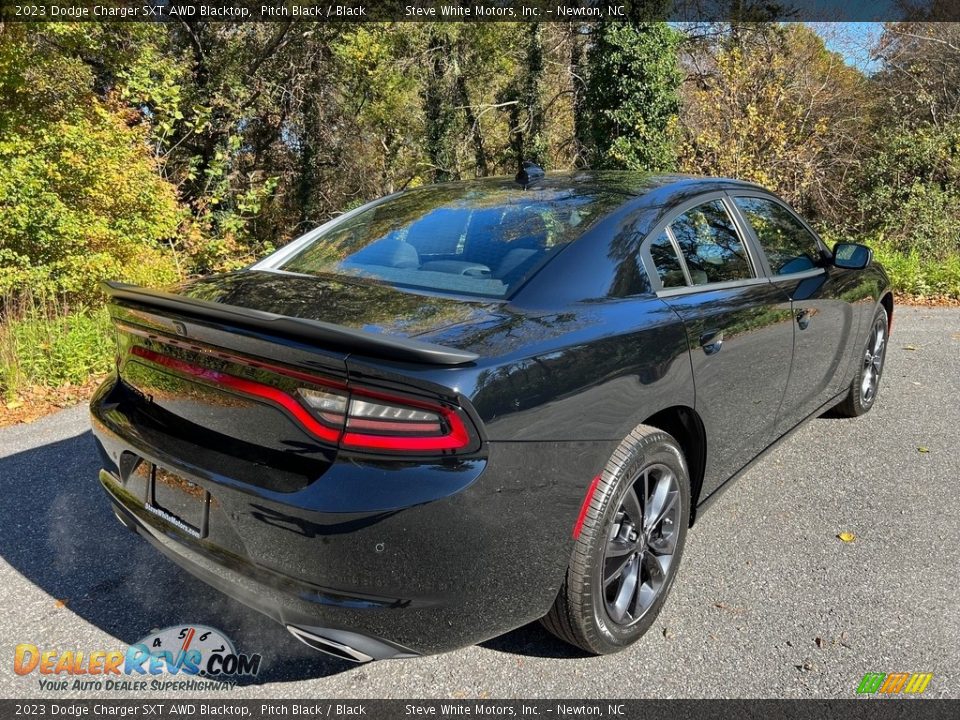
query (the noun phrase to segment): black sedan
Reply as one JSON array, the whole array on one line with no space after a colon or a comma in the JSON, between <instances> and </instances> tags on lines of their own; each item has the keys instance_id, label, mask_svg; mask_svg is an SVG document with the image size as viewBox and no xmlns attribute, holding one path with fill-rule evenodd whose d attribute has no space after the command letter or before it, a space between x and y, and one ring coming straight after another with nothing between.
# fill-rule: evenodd
<instances>
[{"instance_id":1,"label":"black sedan","mask_svg":"<svg viewBox=\"0 0 960 720\"><path fill-rule=\"evenodd\" d=\"M104 463L100 478L119 520L196 576L284 624L298 639L320 650L358 661L441 652L485 640L539 618L557 636L591 653L610 653L630 645L652 625L676 576L688 527L725 484L804 420L830 410L849 417L867 412L876 401L893 310L890 282L864 245L840 244L831 249L781 199L760 187L734 180L583 172L546 175L530 166L514 179L491 179L411 189L348 212L243 271L192 281L163 292L109 284L118 339L116 371L91 400L92 422Z\"/></svg>"}]
</instances>

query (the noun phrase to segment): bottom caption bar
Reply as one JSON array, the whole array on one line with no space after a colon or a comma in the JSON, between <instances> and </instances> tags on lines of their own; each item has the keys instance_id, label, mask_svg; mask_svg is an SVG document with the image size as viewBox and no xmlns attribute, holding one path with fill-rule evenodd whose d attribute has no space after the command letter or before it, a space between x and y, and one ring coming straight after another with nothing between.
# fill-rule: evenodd
<instances>
[{"instance_id":1,"label":"bottom caption bar","mask_svg":"<svg viewBox=\"0 0 960 720\"><path fill-rule=\"evenodd\" d=\"M960 715L960 700L923 700L912 698L901 701L862 699L853 700L542 700L330 700L274 700L270 701L188 700L0 700L0 720L11 718L145 718L152 720L195 718L269 718L286 717L309 718L480 718L642 718L646 720L676 720L712 718L735 718L739 720L778 718L795 719L882 720L889 718L956 718Z\"/></svg>"}]
</instances>

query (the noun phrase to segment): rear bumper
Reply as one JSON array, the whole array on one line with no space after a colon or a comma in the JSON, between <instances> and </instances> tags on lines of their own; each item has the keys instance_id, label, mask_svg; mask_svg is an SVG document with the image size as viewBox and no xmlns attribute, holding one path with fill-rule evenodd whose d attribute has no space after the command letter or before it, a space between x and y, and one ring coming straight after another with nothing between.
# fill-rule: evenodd
<instances>
[{"instance_id":1,"label":"rear bumper","mask_svg":"<svg viewBox=\"0 0 960 720\"><path fill-rule=\"evenodd\" d=\"M323 602L317 590L280 575L237 559L229 562L213 553L188 545L170 528L157 527L150 514L124 496L119 478L101 469L100 481L111 500L115 514L122 524L145 539L158 550L182 568L221 592L287 626L296 637L304 633L321 637L335 636L345 646L352 648L367 656L352 659L384 659L416 656L418 652L381 639L328 627L317 627L316 622L330 623L337 611L321 612L317 605ZM332 608L345 602L364 602L359 598L330 596L324 599Z\"/></svg>"},{"instance_id":2,"label":"rear bumper","mask_svg":"<svg viewBox=\"0 0 960 720\"><path fill-rule=\"evenodd\" d=\"M577 443L490 443L486 456L446 463L374 462L338 456L313 482L292 492L271 491L269 481L256 486L230 477L229 466L212 462L218 448L192 446L143 421L134 399L114 377L103 385L91 402L92 427L104 462L100 480L120 520L189 572L228 595L287 626L332 639L375 659L442 652L485 640L544 616L558 592L572 548L571 529L596 462L608 449ZM147 510L131 469L140 458L179 475L211 493L210 534L200 540ZM271 467L258 467L256 471L269 478Z\"/></svg>"}]
</instances>

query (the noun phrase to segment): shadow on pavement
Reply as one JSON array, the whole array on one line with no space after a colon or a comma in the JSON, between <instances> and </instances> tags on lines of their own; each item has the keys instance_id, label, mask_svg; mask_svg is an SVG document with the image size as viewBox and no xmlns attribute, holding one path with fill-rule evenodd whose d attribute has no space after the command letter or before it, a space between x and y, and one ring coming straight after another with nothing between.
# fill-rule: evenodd
<instances>
[{"instance_id":1,"label":"shadow on pavement","mask_svg":"<svg viewBox=\"0 0 960 720\"><path fill-rule=\"evenodd\" d=\"M481 647L505 653L535 657L563 659L580 659L592 656L560 640L551 634L538 622L534 622L495 638L481 643Z\"/></svg>"},{"instance_id":2,"label":"shadow on pavement","mask_svg":"<svg viewBox=\"0 0 960 720\"><path fill-rule=\"evenodd\" d=\"M234 642L239 652L262 654L261 672L251 683L299 680L336 674L349 669L354 665L316 652L296 641L278 624L219 593L183 571L121 525L114 516L97 478L100 463L90 431L77 436L0 458L0 486L4 492L0 510L0 554L17 571L56 600L68 603L62 613L73 613L127 644L135 643L151 630L179 624L205 624L224 631Z\"/></svg>"}]
</instances>

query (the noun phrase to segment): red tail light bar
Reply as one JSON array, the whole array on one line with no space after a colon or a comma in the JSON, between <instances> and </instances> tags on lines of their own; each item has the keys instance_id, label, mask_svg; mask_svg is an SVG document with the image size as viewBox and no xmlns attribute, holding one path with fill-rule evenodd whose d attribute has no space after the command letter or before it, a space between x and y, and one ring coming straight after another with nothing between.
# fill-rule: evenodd
<instances>
[{"instance_id":1,"label":"red tail light bar","mask_svg":"<svg viewBox=\"0 0 960 720\"><path fill-rule=\"evenodd\" d=\"M268 402L285 410L306 430L321 440L349 449L364 451L400 453L451 452L466 450L474 442L467 425L469 421L458 410L441 404L352 387L271 365L270 369L287 377L308 381L313 387L300 386L295 394L255 381L207 368L136 345L130 351L132 355L204 382Z\"/></svg>"}]
</instances>

